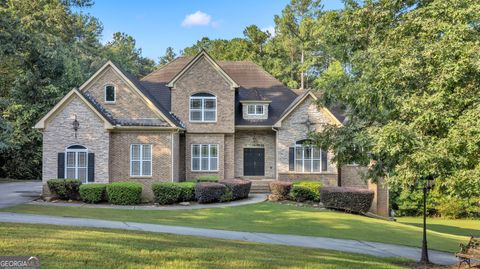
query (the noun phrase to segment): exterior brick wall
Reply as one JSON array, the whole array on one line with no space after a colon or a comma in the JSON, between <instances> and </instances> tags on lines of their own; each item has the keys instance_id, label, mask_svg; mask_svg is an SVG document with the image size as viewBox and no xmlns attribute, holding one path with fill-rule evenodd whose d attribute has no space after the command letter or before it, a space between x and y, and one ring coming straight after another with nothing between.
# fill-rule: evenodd
<instances>
[{"instance_id":1,"label":"exterior brick wall","mask_svg":"<svg viewBox=\"0 0 480 269\"><path fill-rule=\"evenodd\" d=\"M150 187L153 182L163 181L168 182L172 180L172 157L171 144L172 132L148 131L123 131L121 132L112 132L110 142L110 182L123 181L137 181L144 185L142 196L146 201L150 201L154 198ZM152 144L152 177L130 177L130 144Z\"/></svg>"},{"instance_id":2,"label":"exterior brick wall","mask_svg":"<svg viewBox=\"0 0 480 269\"><path fill-rule=\"evenodd\" d=\"M360 166L356 165L343 165L342 168L341 176L342 178L341 182L342 186L347 187L353 187L368 188L368 180L364 178L366 171L367 173L367 168L365 167Z\"/></svg>"},{"instance_id":3,"label":"exterior brick wall","mask_svg":"<svg viewBox=\"0 0 480 269\"><path fill-rule=\"evenodd\" d=\"M70 101L64 104L63 108L58 111L56 115L52 116L46 124L43 134L43 164L42 179L44 184L50 179L57 178L57 160L59 152L65 152L67 146L78 144L87 147L89 153L95 153L95 182L108 182L109 176L108 166L109 158L109 133L104 127L104 121L97 116L79 97L74 96ZM75 118L75 113L77 116L77 120L80 124L77 133L77 138L75 138L75 133L73 129L72 124Z\"/></svg>"},{"instance_id":4,"label":"exterior brick wall","mask_svg":"<svg viewBox=\"0 0 480 269\"><path fill-rule=\"evenodd\" d=\"M195 179L196 177L206 175L212 175L216 176L220 179L223 179L225 175L224 165L225 163L224 159L225 155L225 142L224 134L207 134L209 135L201 134L194 134L186 133L186 159L185 163L186 171L186 179L189 180ZM191 152L192 144L218 144L218 171L212 171L200 172L191 170Z\"/></svg>"},{"instance_id":5,"label":"exterior brick wall","mask_svg":"<svg viewBox=\"0 0 480 269\"><path fill-rule=\"evenodd\" d=\"M178 170L179 176L179 180L181 181L185 181L186 177L186 140L184 132L179 135L179 167L178 165L179 172Z\"/></svg>"},{"instance_id":6,"label":"exterior brick wall","mask_svg":"<svg viewBox=\"0 0 480 269\"><path fill-rule=\"evenodd\" d=\"M177 116L185 123L187 131L191 133L234 133L234 120L235 122L234 104L235 92L217 70L204 58L197 61L176 83L171 93L172 107L172 112ZM213 123L195 123L189 121L189 104L190 96L196 93L203 93L201 92L213 94L217 97L217 121Z\"/></svg>"},{"instance_id":7,"label":"exterior brick wall","mask_svg":"<svg viewBox=\"0 0 480 269\"><path fill-rule=\"evenodd\" d=\"M224 176L226 178L233 178L235 174L235 168L236 164L235 151L236 147L235 143L235 139L236 135L232 134L226 134L225 137L225 148L224 165L225 169Z\"/></svg>"},{"instance_id":8,"label":"exterior brick wall","mask_svg":"<svg viewBox=\"0 0 480 269\"><path fill-rule=\"evenodd\" d=\"M296 141L309 138L307 136L309 131L304 122L308 119L313 123L315 123L310 130L321 131L324 123L332 123L330 118L318 109L312 97L307 97L288 117L283 120L281 128L278 129L277 136L278 170L279 178L290 178L294 179L299 178L316 178L322 181L330 181L332 177L336 177L337 172L336 165L330 161L334 157L332 152L327 153L328 163L327 171L319 173L300 173L292 171L289 171L289 148L295 145Z\"/></svg>"},{"instance_id":9,"label":"exterior brick wall","mask_svg":"<svg viewBox=\"0 0 480 269\"><path fill-rule=\"evenodd\" d=\"M244 165L244 148L248 148L251 144L263 144L265 151L265 176L260 178L275 178L276 174L275 169L276 169L275 156L276 152L275 137L275 133L272 131L256 131L250 130L248 131L238 131L235 135L235 177L244 177L244 172L243 173ZM256 178L254 177L245 176L245 178Z\"/></svg>"},{"instance_id":10,"label":"exterior brick wall","mask_svg":"<svg viewBox=\"0 0 480 269\"><path fill-rule=\"evenodd\" d=\"M142 98L131 86L127 84L125 80L119 76L117 72L110 67L108 67L85 87L85 90L92 94L98 102L102 104L106 109L110 111L115 118L120 119L146 119L159 118L145 103ZM105 102L105 85L111 85L115 86L116 96L116 101L113 105Z\"/></svg>"}]
</instances>

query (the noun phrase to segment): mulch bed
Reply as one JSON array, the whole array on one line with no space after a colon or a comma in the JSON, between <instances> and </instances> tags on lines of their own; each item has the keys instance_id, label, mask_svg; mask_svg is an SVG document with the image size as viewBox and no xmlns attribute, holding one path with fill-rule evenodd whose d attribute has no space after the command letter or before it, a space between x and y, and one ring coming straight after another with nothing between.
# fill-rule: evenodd
<instances>
[{"instance_id":1,"label":"mulch bed","mask_svg":"<svg viewBox=\"0 0 480 269\"><path fill-rule=\"evenodd\" d=\"M432 264L426 266L423 264L416 263L412 264L409 264L409 268L410 267L413 269L457 269L458 267L458 263L453 265L447 266L438 265ZM480 263L472 263L471 266L472 269L477 268L477 269L480 268ZM466 269L470 267L466 264L462 264L461 269Z\"/></svg>"}]
</instances>

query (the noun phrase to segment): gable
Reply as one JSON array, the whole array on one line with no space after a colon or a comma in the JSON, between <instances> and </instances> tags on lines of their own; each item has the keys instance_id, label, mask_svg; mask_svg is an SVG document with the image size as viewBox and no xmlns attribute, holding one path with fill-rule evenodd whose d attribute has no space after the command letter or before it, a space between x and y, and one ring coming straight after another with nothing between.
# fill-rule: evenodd
<instances>
[{"instance_id":1,"label":"gable","mask_svg":"<svg viewBox=\"0 0 480 269\"><path fill-rule=\"evenodd\" d=\"M45 129L51 120L56 118L58 114L64 112L66 107L71 107L71 103L75 100L76 108L82 108L77 111L81 112L85 112L82 114L87 114L91 116L91 120L97 119L101 121L106 129L112 129L113 125L110 121L90 104L82 95L77 89L72 89L69 93L56 104L46 115L35 124L34 128L41 129Z\"/></svg>"},{"instance_id":2,"label":"gable","mask_svg":"<svg viewBox=\"0 0 480 269\"><path fill-rule=\"evenodd\" d=\"M215 79L219 81L224 79L224 82L228 84L231 89L234 89L239 87L235 81L203 50L192 59L180 72L176 74L173 79L166 85L171 88L176 88L176 84L179 80L184 79L184 76L193 74L192 72L202 76L214 76L205 78L210 80ZM202 74L197 72L199 70L209 71ZM216 75L212 75L216 72Z\"/></svg>"}]
</instances>

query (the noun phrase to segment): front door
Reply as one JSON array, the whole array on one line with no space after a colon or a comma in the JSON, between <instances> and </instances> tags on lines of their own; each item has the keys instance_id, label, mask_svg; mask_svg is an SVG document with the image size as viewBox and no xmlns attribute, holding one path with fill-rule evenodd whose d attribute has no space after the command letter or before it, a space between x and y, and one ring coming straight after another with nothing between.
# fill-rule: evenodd
<instances>
[{"instance_id":1,"label":"front door","mask_svg":"<svg viewBox=\"0 0 480 269\"><path fill-rule=\"evenodd\" d=\"M244 148L244 176L264 176L265 172L264 171L265 162L264 157L264 148Z\"/></svg>"}]
</instances>

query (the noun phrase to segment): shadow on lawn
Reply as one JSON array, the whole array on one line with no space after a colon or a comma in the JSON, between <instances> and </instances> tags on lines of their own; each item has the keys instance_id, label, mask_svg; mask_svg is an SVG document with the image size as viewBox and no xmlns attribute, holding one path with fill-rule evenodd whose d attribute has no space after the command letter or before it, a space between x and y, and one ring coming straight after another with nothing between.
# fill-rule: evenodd
<instances>
[{"instance_id":1,"label":"shadow on lawn","mask_svg":"<svg viewBox=\"0 0 480 269\"><path fill-rule=\"evenodd\" d=\"M430 230L442 233L451 234L461 236L480 236L480 230L476 229L462 228L457 226L453 226L438 224L429 224L427 219L427 228ZM424 224L420 223L404 221L403 224L409 225L422 228ZM479 228L480 226L480 219L479 221Z\"/></svg>"}]
</instances>

